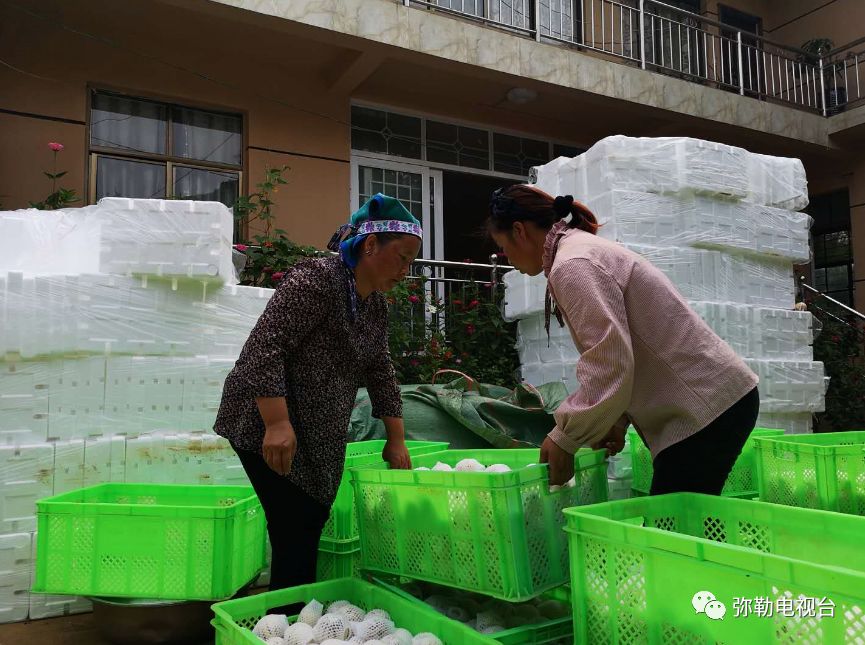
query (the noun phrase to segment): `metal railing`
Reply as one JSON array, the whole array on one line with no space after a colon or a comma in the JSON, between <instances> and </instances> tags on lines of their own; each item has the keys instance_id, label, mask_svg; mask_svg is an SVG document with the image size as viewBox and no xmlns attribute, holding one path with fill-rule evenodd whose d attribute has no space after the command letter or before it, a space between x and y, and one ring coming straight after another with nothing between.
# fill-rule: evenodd
<instances>
[{"instance_id":1,"label":"metal railing","mask_svg":"<svg viewBox=\"0 0 865 645\"><path fill-rule=\"evenodd\" d=\"M865 322L865 315L858 311L831 297L806 283L804 275L802 276L799 283L800 293L800 301L809 304L816 309L831 319L846 326L856 330L859 334L865 334L865 330L862 329L861 324ZM826 301L843 313L849 320L846 320L840 315L833 314L816 304L819 301Z\"/></svg>"},{"instance_id":2,"label":"metal railing","mask_svg":"<svg viewBox=\"0 0 865 645\"><path fill-rule=\"evenodd\" d=\"M833 114L843 109L850 104L865 101L865 37L833 50L829 55L828 60L824 67L827 92L827 112Z\"/></svg>"},{"instance_id":3,"label":"metal railing","mask_svg":"<svg viewBox=\"0 0 865 645\"><path fill-rule=\"evenodd\" d=\"M540 40L555 41L610 56L647 69L769 101L773 101L829 116L843 109L852 94L850 83L855 82L855 99L863 98L860 88L860 65L865 59L855 48L865 43L862 39L833 52L825 59L798 49L770 41L760 36L654 0L396 0L404 4L457 15Z\"/></svg>"}]
</instances>

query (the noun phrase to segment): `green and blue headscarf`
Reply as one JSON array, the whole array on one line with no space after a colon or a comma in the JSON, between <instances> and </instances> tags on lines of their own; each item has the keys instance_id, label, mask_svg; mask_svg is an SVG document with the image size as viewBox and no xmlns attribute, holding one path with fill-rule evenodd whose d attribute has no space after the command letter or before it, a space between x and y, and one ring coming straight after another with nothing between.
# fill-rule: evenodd
<instances>
[{"instance_id":1,"label":"green and blue headscarf","mask_svg":"<svg viewBox=\"0 0 865 645\"><path fill-rule=\"evenodd\" d=\"M357 318L358 300L353 269L358 265L360 246L363 239L372 234L380 234L395 233L412 235L423 239L421 224L397 199L378 193L369 200L351 216L349 223L342 226L335 232L327 246L329 250L339 253L344 265L349 286L347 306L350 320L354 322Z\"/></svg>"},{"instance_id":2,"label":"green and blue headscarf","mask_svg":"<svg viewBox=\"0 0 865 645\"><path fill-rule=\"evenodd\" d=\"M362 240L371 234L397 233L412 235L422 239L423 235L420 223L397 199L378 193L366 202L362 207L352 214L349 223L342 226L335 232L327 246L328 250L338 251L344 263L350 268L355 268L359 259L358 255Z\"/></svg>"}]
</instances>

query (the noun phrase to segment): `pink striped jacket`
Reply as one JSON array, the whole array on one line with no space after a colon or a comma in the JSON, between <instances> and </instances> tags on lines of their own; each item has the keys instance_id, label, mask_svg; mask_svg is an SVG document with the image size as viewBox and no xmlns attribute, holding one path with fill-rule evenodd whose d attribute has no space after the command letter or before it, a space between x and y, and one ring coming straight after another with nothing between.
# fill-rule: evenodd
<instances>
[{"instance_id":1,"label":"pink striped jacket","mask_svg":"<svg viewBox=\"0 0 865 645\"><path fill-rule=\"evenodd\" d=\"M576 368L580 387L563 402L555 413L556 427L548 436L568 453L599 440L614 426L631 423L645 440L653 456L707 426L757 385L758 378L724 341L690 308L669 279L646 259L616 243L578 229L570 229L560 222L547 235L544 257L544 269L551 294L581 355Z\"/></svg>"}]
</instances>

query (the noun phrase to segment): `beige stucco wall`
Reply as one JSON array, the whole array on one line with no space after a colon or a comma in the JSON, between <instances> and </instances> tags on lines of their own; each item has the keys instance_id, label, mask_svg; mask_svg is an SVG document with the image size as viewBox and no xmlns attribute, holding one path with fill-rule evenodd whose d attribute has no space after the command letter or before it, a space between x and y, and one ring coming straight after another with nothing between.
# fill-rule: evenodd
<instances>
[{"instance_id":1,"label":"beige stucco wall","mask_svg":"<svg viewBox=\"0 0 865 645\"><path fill-rule=\"evenodd\" d=\"M277 195L277 227L285 228L296 241L322 246L333 229L346 218L349 205L349 98L326 91L321 78L305 72L302 62L280 61L263 38L256 48L255 31L238 29L226 21L213 21L158 4L131 2L31 3L32 8L57 12L68 25L79 26L97 35L116 37L119 24L130 27L120 40L143 55L117 49L0 5L0 57L27 74L0 65L0 132L4 152L0 157L0 204L5 208L19 208L50 193L50 184L41 172L51 166L50 140L62 142L67 148L59 155L61 169L69 171L62 184L86 195L87 163L86 132L88 85L110 88L184 104L207 106L244 113L246 126L245 177L251 187L262 178L265 165L290 165L289 182ZM150 56L178 63L236 87L226 87L154 60ZM195 24L207 38L190 39L187 26ZM176 27L165 26L170 19L179 22ZM147 38L149 27L159 36ZM9 112L50 117L44 119ZM49 119L71 119L68 123Z\"/></svg>"}]
</instances>

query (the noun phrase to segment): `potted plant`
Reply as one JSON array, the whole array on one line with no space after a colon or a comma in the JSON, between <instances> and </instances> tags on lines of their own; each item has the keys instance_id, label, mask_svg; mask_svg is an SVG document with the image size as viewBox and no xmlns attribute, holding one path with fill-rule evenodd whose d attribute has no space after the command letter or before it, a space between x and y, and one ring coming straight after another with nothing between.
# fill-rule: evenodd
<instances>
[{"instance_id":1,"label":"potted plant","mask_svg":"<svg viewBox=\"0 0 865 645\"><path fill-rule=\"evenodd\" d=\"M831 67L832 73L824 76L825 81L824 96L827 114L832 115L843 111L847 102L847 94L846 87L843 83L843 71L847 61L843 61L840 65L836 62L827 65L827 60L830 55L834 45L833 40L826 38L815 38L805 42L801 47L802 53L798 58L799 62L818 67L821 59L824 63L823 67L824 73Z\"/></svg>"}]
</instances>

